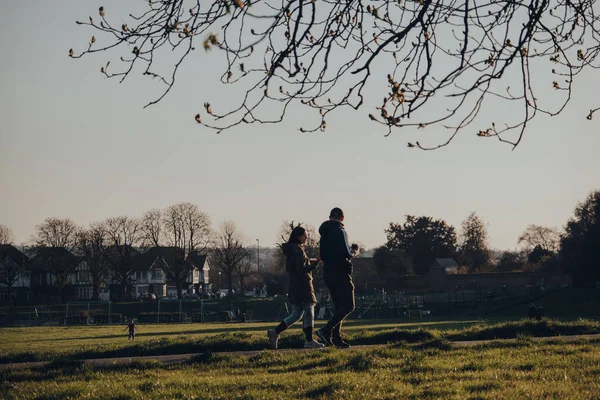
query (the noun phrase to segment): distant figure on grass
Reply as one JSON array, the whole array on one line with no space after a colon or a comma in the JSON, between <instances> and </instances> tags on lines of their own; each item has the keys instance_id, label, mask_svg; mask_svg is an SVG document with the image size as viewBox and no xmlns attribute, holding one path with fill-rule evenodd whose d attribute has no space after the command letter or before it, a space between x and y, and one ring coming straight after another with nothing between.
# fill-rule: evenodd
<instances>
[{"instance_id":1,"label":"distant figure on grass","mask_svg":"<svg viewBox=\"0 0 600 400\"><path fill-rule=\"evenodd\" d=\"M331 210L329 220L322 223L319 229L320 237L320 256L324 264L324 281L330 292L335 309L332 316L323 328L316 332L317 337L327 344L342 348L351 347L348 343L343 340L341 333L342 321L355 309L354 292L354 286L352 278L352 259L359 254L359 247L355 243L349 248L346 233L343 225L344 217L343 211L336 207Z\"/></svg>"},{"instance_id":2,"label":"distant figure on grass","mask_svg":"<svg viewBox=\"0 0 600 400\"><path fill-rule=\"evenodd\" d=\"M130 319L128 324L125 329L125 330L129 329L129 333L128 340L134 340L135 338L135 331L139 331L139 330L132 319Z\"/></svg>"},{"instance_id":3,"label":"distant figure on grass","mask_svg":"<svg viewBox=\"0 0 600 400\"><path fill-rule=\"evenodd\" d=\"M275 329L269 329L267 332L270 346L276 350L278 347L278 335L296 322L303 318L303 330L305 334L304 348L319 348L325 346L313 339L314 319L314 307L316 303L316 299L312 281L313 281L312 272L318 264L318 260L314 259L309 259L304 250L304 245L307 239L307 235L305 229L298 226L292 230L289 240L281 246L286 259L286 269L289 275L289 300L292 305L292 309L291 314L284 319Z\"/></svg>"}]
</instances>

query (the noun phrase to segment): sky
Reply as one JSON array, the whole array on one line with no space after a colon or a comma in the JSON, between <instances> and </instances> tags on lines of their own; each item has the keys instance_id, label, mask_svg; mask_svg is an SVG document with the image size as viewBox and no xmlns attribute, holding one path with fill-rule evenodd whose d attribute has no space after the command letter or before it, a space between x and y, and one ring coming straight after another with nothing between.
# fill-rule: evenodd
<instances>
[{"instance_id":1,"label":"sky","mask_svg":"<svg viewBox=\"0 0 600 400\"><path fill-rule=\"evenodd\" d=\"M519 236L529 223L562 228L578 202L600 186L600 118L587 122L587 109L598 107L599 78L589 73L576 82L574 98L565 111L557 117L541 117L531 124L522 143L514 150L496 140L477 138L473 129L461 133L450 146L430 153L407 148L408 140L433 143L444 138L444 130L432 127L424 131L394 131L389 137L366 117L375 105L358 112L345 111L328 120L328 130L305 135L297 129L306 116L297 108L284 123L266 126L248 125L218 134L196 124L194 118L208 99L213 99L213 108L223 106L235 95L216 83L221 59L217 52L199 52L183 67L175 89L157 105L143 109L144 105L161 93L159 85L137 75L120 84L101 75L99 68L116 55L100 54L76 60L67 58L68 48L83 49L94 32L73 22L96 14L100 4L110 12L127 15L123 2L109 1L102 3L76 1L2 0L0 18L0 222L13 230L18 244L29 240L37 225L48 217L70 218L82 225L119 215L140 216L150 208L163 208L182 201L195 203L212 218L215 228L225 220L233 220L252 245L259 238L262 247L275 244L282 221L296 220L318 227L333 206L344 209L349 238L371 248L385 243L384 229L392 222L402 222L405 215L426 215L443 219L456 227L474 210L486 223L492 248L514 249Z\"/></svg>"}]
</instances>

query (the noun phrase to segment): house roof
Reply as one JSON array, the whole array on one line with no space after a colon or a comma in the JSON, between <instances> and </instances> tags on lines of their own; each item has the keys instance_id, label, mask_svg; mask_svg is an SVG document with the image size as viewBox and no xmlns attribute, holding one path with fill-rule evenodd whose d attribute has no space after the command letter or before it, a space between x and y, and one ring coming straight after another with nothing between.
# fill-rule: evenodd
<instances>
[{"instance_id":1,"label":"house roof","mask_svg":"<svg viewBox=\"0 0 600 400\"><path fill-rule=\"evenodd\" d=\"M75 256L69 251L62 247L40 247L35 250L35 256L30 260L29 267L32 271L68 270L75 267L79 264L80 258Z\"/></svg>"},{"instance_id":2,"label":"house roof","mask_svg":"<svg viewBox=\"0 0 600 400\"><path fill-rule=\"evenodd\" d=\"M202 269L205 265L207 261L207 255L202 255L195 253L190 256L191 263L192 262L198 269Z\"/></svg>"},{"instance_id":3,"label":"house roof","mask_svg":"<svg viewBox=\"0 0 600 400\"><path fill-rule=\"evenodd\" d=\"M142 271L144 270L148 270L153 266L157 259L159 259L161 263L168 265L175 263L180 255L181 249L175 247L164 246L160 247L152 247L142 254L140 254L134 258L134 269ZM203 267L206 261L206 255L200 255L195 253L190 255L188 261L192 263L192 265L200 269Z\"/></svg>"},{"instance_id":4,"label":"house roof","mask_svg":"<svg viewBox=\"0 0 600 400\"><path fill-rule=\"evenodd\" d=\"M136 255L133 260L133 269L140 271L145 271L150 269L158 258L163 262L171 263L176 258L175 253L178 249L174 247L152 247L145 252L140 254Z\"/></svg>"},{"instance_id":5,"label":"house roof","mask_svg":"<svg viewBox=\"0 0 600 400\"><path fill-rule=\"evenodd\" d=\"M119 246L113 245L106 248L104 254L104 258L111 264L121 264L123 261L122 254L127 255L133 260L134 259L141 254L139 251L133 247L128 245L123 245Z\"/></svg>"},{"instance_id":6,"label":"house roof","mask_svg":"<svg viewBox=\"0 0 600 400\"><path fill-rule=\"evenodd\" d=\"M450 258L437 258L435 259L434 260L433 265L436 266L447 268L458 268L459 266L454 259Z\"/></svg>"},{"instance_id":7,"label":"house roof","mask_svg":"<svg viewBox=\"0 0 600 400\"><path fill-rule=\"evenodd\" d=\"M13 246L9 244L5 245L0 245L0 261L4 261L5 259L9 259L16 263L22 269L24 265L29 259L26 255L19 250Z\"/></svg>"}]
</instances>

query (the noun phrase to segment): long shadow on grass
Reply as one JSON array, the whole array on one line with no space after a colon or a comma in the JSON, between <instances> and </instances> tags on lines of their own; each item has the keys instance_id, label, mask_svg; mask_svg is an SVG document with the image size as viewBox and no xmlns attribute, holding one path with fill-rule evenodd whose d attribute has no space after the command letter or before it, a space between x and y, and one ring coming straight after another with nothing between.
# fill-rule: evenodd
<instances>
[{"instance_id":1,"label":"long shadow on grass","mask_svg":"<svg viewBox=\"0 0 600 400\"><path fill-rule=\"evenodd\" d=\"M378 331L365 330L347 336L353 345L372 345L404 342L409 343L420 343L422 349L433 348L444 351L448 346L447 340L454 340L458 341L518 338L525 338L529 336L553 336L600 333L600 322L583 320L568 322L549 320L540 321L516 321L487 325L475 326L464 330L447 332L420 328L415 330L397 329ZM224 332L220 334L204 335L188 339L169 339L165 337L115 348L104 344L93 348L85 348L62 355L30 352L0 356L0 363L32 361L41 361L53 357L65 360L167 355L180 354L214 352L253 351L268 349L266 338L261 335L238 330L234 332ZM303 341L300 333L292 333L283 336L280 342L282 348L293 348L301 346ZM181 333L174 333L181 337Z\"/></svg>"},{"instance_id":2,"label":"long shadow on grass","mask_svg":"<svg viewBox=\"0 0 600 400\"><path fill-rule=\"evenodd\" d=\"M262 331L262 328L250 327L245 327L242 325L236 325L236 327L226 328L203 329L184 331L172 331L146 332L136 333L136 338L164 336L175 336L188 335L207 334L224 333L244 331ZM53 338L52 341L64 341L83 340L104 339L127 338L127 332L122 333L92 336L83 336L59 338ZM27 341L31 342L47 342L49 339L34 339ZM144 325L139 325L142 330Z\"/></svg>"},{"instance_id":3,"label":"long shadow on grass","mask_svg":"<svg viewBox=\"0 0 600 400\"><path fill-rule=\"evenodd\" d=\"M600 321L582 320L566 322L548 319L539 321L531 321L527 320L503 322L491 325L483 325L471 327L458 332L450 333L443 335L449 340L461 341L482 340L507 339L519 338L524 335L536 337L546 337L580 335L600 333Z\"/></svg>"}]
</instances>

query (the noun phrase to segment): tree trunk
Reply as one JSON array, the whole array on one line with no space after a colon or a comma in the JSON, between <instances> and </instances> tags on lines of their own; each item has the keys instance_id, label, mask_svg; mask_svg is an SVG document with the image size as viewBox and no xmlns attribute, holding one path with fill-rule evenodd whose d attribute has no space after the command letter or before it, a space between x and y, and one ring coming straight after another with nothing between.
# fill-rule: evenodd
<instances>
[{"instance_id":1,"label":"tree trunk","mask_svg":"<svg viewBox=\"0 0 600 400\"><path fill-rule=\"evenodd\" d=\"M181 279L177 279L176 282L177 294L177 296L180 300L182 297L182 283Z\"/></svg>"},{"instance_id":2,"label":"tree trunk","mask_svg":"<svg viewBox=\"0 0 600 400\"><path fill-rule=\"evenodd\" d=\"M228 293L230 297L233 293L233 286L232 277L232 273L229 273L228 276Z\"/></svg>"},{"instance_id":3,"label":"tree trunk","mask_svg":"<svg viewBox=\"0 0 600 400\"><path fill-rule=\"evenodd\" d=\"M243 295L244 291L244 276L240 275L240 295Z\"/></svg>"},{"instance_id":4,"label":"tree trunk","mask_svg":"<svg viewBox=\"0 0 600 400\"><path fill-rule=\"evenodd\" d=\"M11 292L13 291L12 286L14 283L9 284L11 285L7 285L8 293L8 302L9 306L13 307L13 296L11 296ZM16 292L15 294L15 299L16 297Z\"/></svg>"},{"instance_id":5,"label":"tree trunk","mask_svg":"<svg viewBox=\"0 0 600 400\"><path fill-rule=\"evenodd\" d=\"M93 278L92 287L93 285L93 292L91 300L94 301L99 301L99 285L98 280Z\"/></svg>"}]
</instances>

